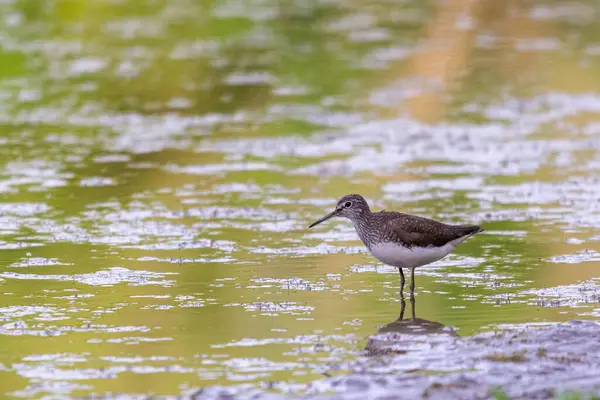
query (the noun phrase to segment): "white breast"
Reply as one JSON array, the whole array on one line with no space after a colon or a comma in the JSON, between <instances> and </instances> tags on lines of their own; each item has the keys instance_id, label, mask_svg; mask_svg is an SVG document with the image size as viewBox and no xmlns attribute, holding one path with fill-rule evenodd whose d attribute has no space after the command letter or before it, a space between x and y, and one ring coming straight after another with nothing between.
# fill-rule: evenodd
<instances>
[{"instance_id":1,"label":"white breast","mask_svg":"<svg viewBox=\"0 0 600 400\"><path fill-rule=\"evenodd\" d=\"M459 244L465 240L470 236L466 236L454 240L441 247L430 246L428 247L420 247L414 246L410 249L399 244L389 242L377 244L371 246L371 253L382 262L392 266L406 268L414 268L434 262L441 259L452 251Z\"/></svg>"}]
</instances>

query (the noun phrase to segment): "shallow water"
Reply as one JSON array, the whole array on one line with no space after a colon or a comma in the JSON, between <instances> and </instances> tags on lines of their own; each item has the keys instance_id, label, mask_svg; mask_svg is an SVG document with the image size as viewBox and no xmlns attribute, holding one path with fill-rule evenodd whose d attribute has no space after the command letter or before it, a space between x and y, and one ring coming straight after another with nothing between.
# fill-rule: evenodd
<instances>
[{"instance_id":1,"label":"shallow water","mask_svg":"<svg viewBox=\"0 0 600 400\"><path fill-rule=\"evenodd\" d=\"M525 325L537 326L575 319L600 319L600 104L598 6L593 2L452 2L314 1L309 3L216 1L29 1L0 3L0 294L0 392L9 397L84 396L105 394L178 396L204 387L249 384L256 388L303 392L316 379L345 374L378 328L396 320L400 311L398 272L367 255L348 221L332 220L310 231L307 225L331 210L340 195L357 192L365 195L375 209L394 209L456 223L475 223L487 228L443 260L417 270L417 317L451 327L461 336Z\"/></svg>"}]
</instances>

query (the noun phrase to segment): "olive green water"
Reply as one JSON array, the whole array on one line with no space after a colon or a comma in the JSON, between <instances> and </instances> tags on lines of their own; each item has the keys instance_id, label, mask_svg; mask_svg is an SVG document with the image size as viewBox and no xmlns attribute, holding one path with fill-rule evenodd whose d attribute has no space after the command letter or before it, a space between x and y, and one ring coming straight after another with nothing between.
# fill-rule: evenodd
<instances>
[{"instance_id":1,"label":"olive green water","mask_svg":"<svg viewBox=\"0 0 600 400\"><path fill-rule=\"evenodd\" d=\"M344 374L345 363L360 355L369 336L399 316L398 273L365 253L348 220L333 220L309 231L308 224L333 209L336 199L345 193L363 193L376 209L394 209L456 223L480 223L487 231L465 242L450 257L417 271L417 316L457 328L460 335L524 324L600 318L600 9L594 1L425 2L420 0L396 1L73 1L11 0L0 3L0 392L7 397L118 395L185 395L205 386L249 384L301 392L304 384L325 375Z\"/></svg>"}]
</instances>

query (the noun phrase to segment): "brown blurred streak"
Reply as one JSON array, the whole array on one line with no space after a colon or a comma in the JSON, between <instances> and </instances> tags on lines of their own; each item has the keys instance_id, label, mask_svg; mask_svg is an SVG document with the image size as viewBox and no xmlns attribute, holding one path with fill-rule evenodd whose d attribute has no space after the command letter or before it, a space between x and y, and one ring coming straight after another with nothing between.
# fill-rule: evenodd
<instances>
[{"instance_id":1,"label":"brown blurred streak","mask_svg":"<svg viewBox=\"0 0 600 400\"><path fill-rule=\"evenodd\" d=\"M423 93L407 99L405 103L395 105L383 112L383 118L396 117L408 111L412 117L430 123L438 122L445 116L446 110L445 94L459 91L473 58L475 47L475 41L480 30L493 30L498 33L502 42L500 47L502 52L494 65L508 79L514 79L515 70L535 71L539 63L538 54L524 54L518 55L519 62L513 58L516 38L540 37L550 35L554 30L554 24L547 21L537 21L527 18L527 10L531 5L523 0L498 1L494 0L452 0L438 3L432 17L425 27L420 44L422 48L412 56L407 72L399 65L393 72L393 76L409 76L418 77L429 85L435 84L434 90L429 90L423 85ZM458 27L464 18L467 18L471 26L462 29ZM515 67L515 62L522 65Z\"/></svg>"},{"instance_id":2,"label":"brown blurred streak","mask_svg":"<svg viewBox=\"0 0 600 400\"><path fill-rule=\"evenodd\" d=\"M439 2L433 16L427 24L420 44L424 48L416 52L412 58L407 76L419 76L427 82L433 82L438 86L434 92L420 94L408 100L407 105L413 117L428 122L438 121L445 113L444 95L458 79L460 74L465 69L472 52L476 29L474 29L478 24L478 15L484 3L473 0L452 0L445 2ZM470 19L475 26L468 29L458 29L457 26L461 19L466 17Z\"/></svg>"},{"instance_id":3,"label":"brown blurred streak","mask_svg":"<svg viewBox=\"0 0 600 400\"><path fill-rule=\"evenodd\" d=\"M482 11L482 25L498 34L499 42L496 46L500 49L496 57L496 67L502 78L508 81L520 80L525 81L522 86L531 87L531 81L540 81L540 63L547 54L535 51L531 52L520 52L516 50L518 40L552 36L557 34L555 22L550 20L536 20L529 17L529 10L534 4L521 0L512 0L504 2L496 2L492 0L487 0L487 5Z\"/></svg>"}]
</instances>

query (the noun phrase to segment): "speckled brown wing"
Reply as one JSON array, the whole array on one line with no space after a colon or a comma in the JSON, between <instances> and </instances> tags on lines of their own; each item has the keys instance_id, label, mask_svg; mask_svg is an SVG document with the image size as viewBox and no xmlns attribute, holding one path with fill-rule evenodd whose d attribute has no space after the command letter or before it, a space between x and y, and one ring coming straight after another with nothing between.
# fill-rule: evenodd
<instances>
[{"instance_id":1,"label":"speckled brown wing","mask_svg":"<svg viewBox=\"0 0 600 400\"><path fill-rule=\"evenodd\" d=\"M402 242L405 246L410 247L416 246L421 247L435 246L440 247L453 240L483 231L479 226L449 225L427 218L395 212L386 212L380 212L378 217L384 226L387 235L393 240Z\"/></svg>"}]
</instances>

